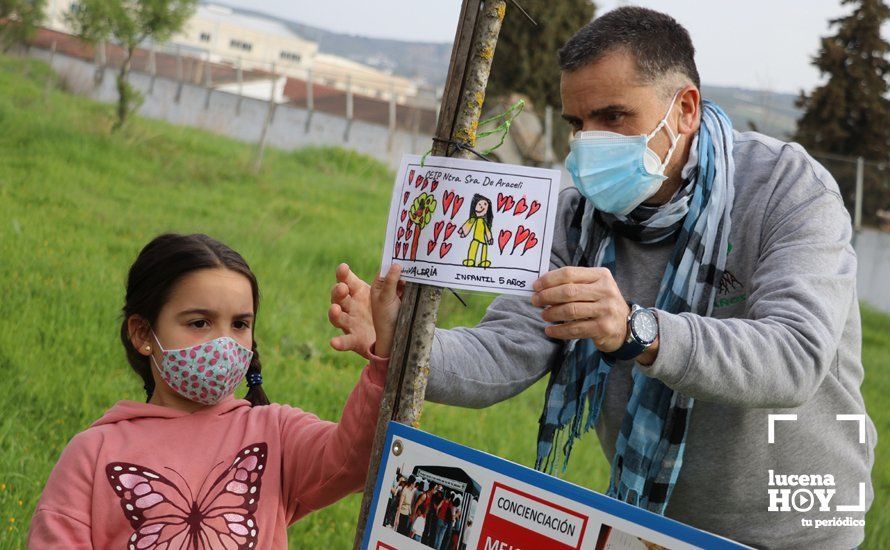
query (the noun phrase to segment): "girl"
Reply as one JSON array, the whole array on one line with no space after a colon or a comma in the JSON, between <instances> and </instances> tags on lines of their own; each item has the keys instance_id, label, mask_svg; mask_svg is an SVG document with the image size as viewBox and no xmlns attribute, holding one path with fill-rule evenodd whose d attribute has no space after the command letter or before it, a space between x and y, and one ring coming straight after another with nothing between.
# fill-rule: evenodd
<instances>
[{"instance_id":1,"label":"girl","mask_svg":"<svg viewBox=\"0 0 890 550\"><path fill-rule=\"evenodd\" d=\"M130 365L143 380L148 402L120 401L68 444L50 476L31 522L28 548L227 549L286 549L288 524L359 489L364 483L388 359L399 302L398 291L399 267L395 267L371 289L372 316L378 337L369 361L345 405L339 425L289 406L269 403L262 388L261 366L253 333L259 297L257 281L244 259L235 251L208 236L167 234L157 237L144 248L130 269L120 335ZM246 374L248 391L245 399L236 399L232 394Z\"/></svg>"},{"instance_id":2,"label":"girl","mask_svg":"<svg viewBox=\"0 0 890 550\"><path fill-rule=\"evenodd\" d=\"M492 264L488 259L488 246L493 244L492 226L493 220L493 213L491 207L491 200L479 194L475 194L472 199L470 207L470 217L460 228L459 233L462 238L472 234L472 238L469 248L467 258L463 261L463 265L470 266L488 267Z\"/></svg>"}]
</instances>

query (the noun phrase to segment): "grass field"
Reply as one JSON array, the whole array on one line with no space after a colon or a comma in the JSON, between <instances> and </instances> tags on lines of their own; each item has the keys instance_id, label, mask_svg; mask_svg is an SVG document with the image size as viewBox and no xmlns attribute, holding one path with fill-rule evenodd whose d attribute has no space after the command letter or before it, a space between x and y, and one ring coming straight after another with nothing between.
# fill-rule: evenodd
<instances>
[{"instance_id":1,"label":"grass field","mask_svg":"<svg viewBox=\"0 0 890 550\"><path fill-rule=\"evenodd\" d=\"M247 258L259 279L263 298L257 326L258 347L263 356L265 387L272 399L296 405L335 420L363 362L353 356L332 351L326 342L335 332L327 325L326 310L335 265L347 260L361 276L370 277L378 267L392 173L370 159L342 150L318 149L287 153L269 150L261 175L250 172L252 147L202 132L139 119L119 135L109 135L111 108L54 90L43 100L44 65L32 63L25 78L22 62L0 58L0 413L0 548L23 548L30 516L48 474L65 443L119 399L144 399L141 385L126 363L118 335L126 272L142 245L162 231L205 232L233 246ZM439 435L526 464L532 464L542 385L505 404L479 411L428 405L422 427ZM865 311L864 316L864 360L868 374L863 390L881 436L890 438L890 411L882 405L890 391L886 359L890 353L890 318ZM355 495L300 522L291 529L291 548L349 548L360 498ZM890 476L887 445L879 446L874 486L878 496L868 518L866 548L884 548L890 545ZM601 491L606 488L608 467L592 433L576 449L567 479ZM446 295L439 321L444 326L474 324L482 314L489 298L470 294L468 309Z\"/></svg>"}]
</instances>

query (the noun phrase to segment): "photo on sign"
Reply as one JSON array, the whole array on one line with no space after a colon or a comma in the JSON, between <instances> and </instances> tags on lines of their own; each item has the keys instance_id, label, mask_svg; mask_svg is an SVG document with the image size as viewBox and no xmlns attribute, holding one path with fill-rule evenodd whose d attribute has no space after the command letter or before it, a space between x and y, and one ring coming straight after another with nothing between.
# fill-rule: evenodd
<instances>
[{"instance_id":1,"label":"photo on sign","mask_svg":"<svg viewBox=\"0 0 890 550\"><path fill-rule=\"evenodd\" d=\"M403 266L403 279L452 288L520 294L531 294L531 283L548 269L559 182L559 171L449 158L429 157L421 166L420 157L406 156L403 160L394 188L383 260L383 272L394 262Z\"/></svg>"},{"instance_id":2,"label":"photo on sign","mask_svg":"<svg viewBox=\"0 0 890 550\"><path fill-rule=\"evenodd\" d=\"M665 547L646 540L640 537L602 523L597 540L595 550L665 550Z\"/></svg>"},{"instance_id":3,"label":"photo on sign","mask_svg":"<svg viewBox=\"0 0 890 550\"><path fill-rule=\"evenodd\" d=\"M390 529L422 546L439 550L462 550L466 548L467 535L472 527L481 486L460 468L432 465L418 465L409 470L403 465L395 470L394 474L385 484L389 491L382 527Z\"/></svg>"}]
</instances>

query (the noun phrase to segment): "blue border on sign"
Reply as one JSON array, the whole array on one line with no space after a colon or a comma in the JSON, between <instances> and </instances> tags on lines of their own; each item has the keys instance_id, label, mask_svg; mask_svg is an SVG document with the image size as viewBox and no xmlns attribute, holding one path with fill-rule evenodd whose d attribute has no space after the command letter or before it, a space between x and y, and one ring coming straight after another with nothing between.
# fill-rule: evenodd
<instances>
[{"instance_id":1,"label":"blue border on sign","mask_svg":"<svg viewBox=\"0 0 890 550\"><path fill-rule=\"evenodd\" d=\"M393 437L398 437L417 443L533 486L538 487L574 501L642 526L690 544L709 549L736 549L748 547L632 505L538 471L484 452L461 445L397 422L389 422L381 461L375 486L375 495L380 495ZM368 549L377 509L377 499L373 499L370 508L362 544L363 549Z\"/></svg>"}]
</instances>

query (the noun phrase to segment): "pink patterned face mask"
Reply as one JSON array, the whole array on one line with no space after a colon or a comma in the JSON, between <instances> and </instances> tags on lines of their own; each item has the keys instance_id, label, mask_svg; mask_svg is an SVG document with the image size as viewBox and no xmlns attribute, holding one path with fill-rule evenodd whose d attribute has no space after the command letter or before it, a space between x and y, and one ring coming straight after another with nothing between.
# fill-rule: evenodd
<instances>
[{"instance_id":1,"label":"pink patterned face mask","mask_svg":"<svg viewBox=\"0 0 890 550\"><path fill-rule=\"evenodd\" d=\"M162 352L162 360L160 365L152 359L158 371L168 386L187 399L207 405L217 404L223 397L232 394L247 372L253 352L230 337L221 337L192 347L179 349L164 349L152 330L154 338Z\"/></svg>"}]
</instances>

